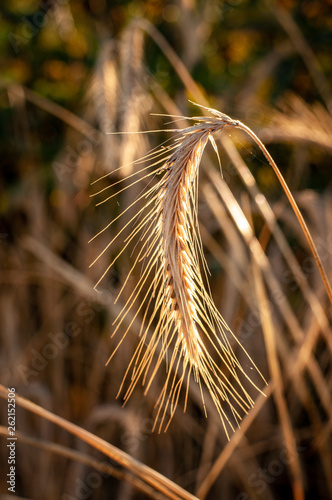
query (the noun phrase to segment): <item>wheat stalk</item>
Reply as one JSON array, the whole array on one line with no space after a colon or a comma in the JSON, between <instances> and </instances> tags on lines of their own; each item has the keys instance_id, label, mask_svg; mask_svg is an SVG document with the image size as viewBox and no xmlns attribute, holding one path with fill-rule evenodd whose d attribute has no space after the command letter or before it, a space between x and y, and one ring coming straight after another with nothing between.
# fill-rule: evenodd
<instances>
[{"instance_id":1,"label":"wheat stalk","mask_svg":"<svg viewBox=\"0 0 332 500\"><path fill-rule=\"evenodd\" d=\"M172 143L150 153L140 161L148 161L156 168L144 174L143 179L160 176L160 180L146 191L100 232L104 231L128 210L144 199L144 204L118 233L94 261L98 259L132 222L136 221L134 228L125 241L123 247L98 282L97 286L111 267L131 242L138 238L140 247L126 280L116 300L120 297L134 269L144 261L140 278L114 323L115 329L112 336L118 332L127 314L137 304L133 319L123 333L109 360L110 361L129 331L133 322L143 307L144 312L140 334L140 341L127 369L119 391L119 395L129 374L129 383L124 395L124 403L128 400L140 378L147 393L163 361L167 360L166 379L156 404L157 410L155 425L166 430L174 415L183 385L185 389L184 411L187 405L189 382L192 374L199 386L205 411L202 383L207 387L219 414L227 436L229 427L234 430L234 423L238 424L241 417L241 412L247 412L253 405L253 400L242 383L247 379L259 392L259 389L242 367L231 345L230 338L238 342L214 304L208 287L207 268L203 253L197 218L197 188L199 167L204 149L209 139L217 153L214 136L227 126L240 127L252 136L260 147L264 147L252 131L240 122L210 108L203 108L213 116L188 118L195 121L193 125L180 130ZM99 203L103 203L136 183L141 179L137 179ZM148 165L128 177L133 178L152 166ZM263 377L242 346L253 368ZM266 150L264 155L277 168ZM94 195L99 194L109 188L104 188Z\"/></svg>"}]
</instances>

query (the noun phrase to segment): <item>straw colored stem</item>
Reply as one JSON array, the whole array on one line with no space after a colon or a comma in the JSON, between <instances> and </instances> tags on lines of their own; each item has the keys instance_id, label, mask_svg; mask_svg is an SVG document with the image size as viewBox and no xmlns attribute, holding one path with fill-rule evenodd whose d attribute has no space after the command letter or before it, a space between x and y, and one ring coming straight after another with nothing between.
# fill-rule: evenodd
<instances>
[{"instance_id":1,"label":"straw colored stem","mask_svg":"<svg viewBox=\"0 0 332 500\"><path fill-rule=\"evenodd\" d=\"M196 497L187 492L177 485L157 472L145 465L134 459L126 453L100 438L80 427L16 394L16 403L27 410L49 421L54 423L87 443L107 456L139 478L162 493L168 498L174 500L195 500ZM4 399L8 398L8 391L4 386L0 384L0 397Z\"/></svg>"},{"instance_id":2,"label":"straw colored stem","mask_svg":"<svg viewBox=\"0 0 332 500\"><path fill-rule=\"evenodd\" d=\"M254 141L259 147L273 169L287 197L298 220L308 243L315 260L322 279L331 304L332 304L332 288L322 263L314 242L306 223L292 194L285 180L276 164L262 142L252 130L241 122L237 122L236 126L246 132Z\"/></svg>"}]
</instances>

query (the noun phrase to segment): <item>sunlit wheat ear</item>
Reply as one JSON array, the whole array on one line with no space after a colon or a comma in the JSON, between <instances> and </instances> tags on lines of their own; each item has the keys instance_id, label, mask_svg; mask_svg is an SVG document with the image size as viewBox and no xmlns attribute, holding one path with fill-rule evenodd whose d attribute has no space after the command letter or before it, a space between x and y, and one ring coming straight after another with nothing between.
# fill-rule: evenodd
<instances>
[{"instance_id":1,"label":"sunlit wheat ear","mask_svg":"<svg viewBox=\"0 0 332 500\"><path fill-rule=\"evenodd\" d=\"M130 273L120 292L120 296L136 266L142 266L139 280L114 323L115 328L113 334L120 333L120 339L112 357L126 336L139 313L143 315L138 346L126 371L119 393L128 379L124 397L124 403L130 397L137 382L141 379L147 393L161 365L165 375L164 384L156 404L157 410L155 425L166 430L174 414L182 390L184 386L184 411L187 405L189 382L192 377L199 384L204 408L202 383L206 386L214 402L226 432L238 424L242 414L253 406L253 400L244 387L243 382L250 379L239 362L231 346L230 339L233 335L214 304L211 296L205 285L207 281L207 270L198 228L197 211L197 192L198 172L202 154L209 139L215 147L213 135L227 126L236 126L237 122L211 109L214 118L195 118L195 124L180 131L171 144L151 153L141 160L154 165L155 169L144 174L143 178L160 176L159 181L134 202L131 207L143 200L145 205L138 209L132 220L127 223L101 253L96 260L105 252L115 239L120 237L126 226L134 227L125 241L121 251L105 272L103 277L129 244L139 242ZM147 167L130 176L133 180L127 189L138 181L135 176L146 171ZM124 319L130 310L132 314L132 320L124 326ZM121 187L117 193L107 197L104 201L121 192ZM101 232L105 230L115 221L111 221ZM248 356L251 366L257 369Z\"/></svg>"}]
</instances>

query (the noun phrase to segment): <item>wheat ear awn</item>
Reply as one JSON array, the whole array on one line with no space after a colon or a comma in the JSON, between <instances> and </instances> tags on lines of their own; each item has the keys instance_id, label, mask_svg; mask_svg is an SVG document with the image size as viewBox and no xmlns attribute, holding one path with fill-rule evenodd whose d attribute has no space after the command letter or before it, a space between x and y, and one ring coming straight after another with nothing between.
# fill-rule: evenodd
<instances>
[{"instance_id":1,"label":"wheat ear awn","mask_svg":"<svg viewBox=\"0 0 332 500\"><path fill-rule=\"evenodd\" d=\"M157 412L155 423L159 430L167 428L174 415L182 388L184 388L184 410L187 404L189 383L192 376L200 388L204 408L203 385L207 388L219 414L226 433L239 423L242 414L253 406L253 400L243 385L247 379L256 389L260 390L250 379L234 353L230 340L237 341L217 309L207 288L207 269L198 228L197 209L197 193L198 173L202 155L208 141L216 148L213 136L227 126L237 126L238 122L221 113L209 109L213 116L194 118L195 124L179 131L174 140L151 153L139 161L148 161L150 165L139 170L143 179L160 177L156 184L146 189L125 211L143 200L144 204L124 226L97 258L129 227L133 226L132 232L125 238L122 250L111 263L97 285L128 245L136 241L136 255L126 280L120 291L119 297L135 268L141 266L140 278L115 321L113 335L120 334L120 339L111 359L129 331L135 319L142 309L143 316L139 343L126 371L119 394L128 378L124 395L124 403L130 397L137 383L141 378L146 393L165 359L166 361L165 381L156 404ZM130 326L123 327L124 319L130 310L134 311ZM248 354L250 366L259 372ZM137 183L137 178L124 188L129 188ZM105 231L121 214L101 231ZM151 162L155 168L151 172Z\"/></svg>"}]
</instances>

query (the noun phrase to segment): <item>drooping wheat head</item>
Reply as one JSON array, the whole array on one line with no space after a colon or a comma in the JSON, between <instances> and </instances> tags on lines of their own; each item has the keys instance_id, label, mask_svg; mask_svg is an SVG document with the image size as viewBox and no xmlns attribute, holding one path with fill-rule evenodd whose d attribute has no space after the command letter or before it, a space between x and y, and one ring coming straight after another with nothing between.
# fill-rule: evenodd
<instances>
[{"instance_id":1,"label":"drooping wheat head","mask_svg":"<svg viewBox=\"0 0 332 500\"><path fill-rule=\"evenodd\" d=\"M140 161L148 161L156 168L145 173L152 165L143 168L129 177L144 173L143 179L160 176L159 182L150 187L117 217L100 232L105 231L116 220L143 199L145 205L138 209L132 219L125 224L94 262L98 259L134 220L136 221L122 248L98 282L97 286L113 264L135 239L140 245L132 266L116 300L121 296L122 292L135 268L142 265L140 278L115 321L113 336L121 329L121 337L110 359L115 353L143 308L143 315L140 331L140 340L125 374L119 394L129 374L129 381L124 396L126 403L140 378L147 393L162 363L166 360L166 374L164 384L156 404L158 409L155 424L159 423L158 429L167 428L174 414L183 386L185 390L184 410L186 408L191 374L199 386L205 410L202 381L208 390L220 416L227 436L229 426L234 430L234 423L238 423L243 413L253 406L253 400L243 385L244 379L248 380L259 390L242 367L231 345L231 339L237 341L214 304L208 286L207 271L198 225L198 209L197 190L199 166L204 149L209 139L216 146L213 136L227 126L237 126L238 122L214 110L208 110L215 116L195 118L193 125L179 131L173 142L149 154ZM129 323L124 326L124 318L137 305ZM136 179L122 189L128 189L141 179ZM121 189L105 199L102 204L119 193ZM251 366L258 370L248 355ZM97 195L109 188L103 188Z\"/></svg>"}]
</instances>

